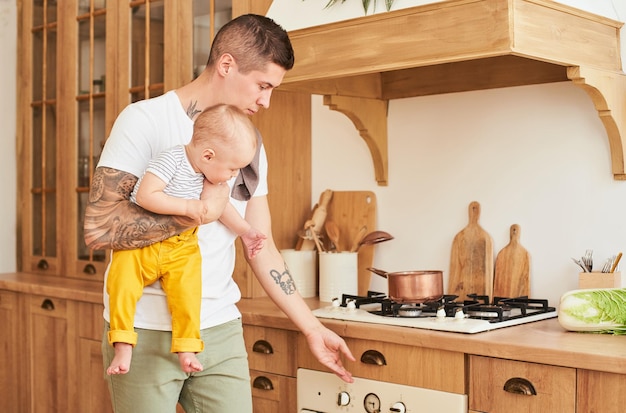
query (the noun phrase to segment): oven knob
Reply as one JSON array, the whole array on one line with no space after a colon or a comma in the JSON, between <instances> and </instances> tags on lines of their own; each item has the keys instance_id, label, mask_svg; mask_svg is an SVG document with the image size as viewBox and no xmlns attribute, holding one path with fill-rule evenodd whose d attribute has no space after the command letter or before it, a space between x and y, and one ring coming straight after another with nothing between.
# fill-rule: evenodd
<instances>
[{"instance_id":1,"label":"oven knob","mask_svg":"<svg viewBox=\"0 0 626 413\"><path fill-rule=\"evenodd\" d=\"M406 413L406 406L401 402L395 402L390 409L390 412L397 413Z\"/></svg>"},{"instance_id":2,"label":"oven knob","mask_svg":"<svg viewBox=\"0 0 626 413\"><path fill-rule=\"evenodd\" d=\"M349 393L345 391L341 391L338 395L337 404L339 406L345 406L349 405L350 401L350 397Z\"/></svg>"},{"instance_id":3,"label":"oven knob","mask_svg":"<svg viewBox=\"0 0 626 413\"><path fill-rule=\"evenodd\" d=\"M368 413L380 413L381 411L381 402L379 398L376 394L372 393L368 393L365 397L363 402L365 410Z\"/></svg>"}]
</instances>

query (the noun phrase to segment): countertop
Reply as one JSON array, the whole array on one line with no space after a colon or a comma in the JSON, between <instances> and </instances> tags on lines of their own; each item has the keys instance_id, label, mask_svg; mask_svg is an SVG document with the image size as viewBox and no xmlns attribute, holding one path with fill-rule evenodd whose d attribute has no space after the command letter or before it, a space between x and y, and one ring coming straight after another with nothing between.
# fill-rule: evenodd
<instances>
[{"instance_id":1,"label":"countertop","mask_svg":"<svg viewBox=\"0 0 626 413\"><path fill-rule=\"evenodd\" d=\"M442 332L419 329L326 319L320 319L324 325L344 337L383 341L422 347L462 352L469 354L568 367L626 374L626 336L569 332L562 328L556 318L474 334ZM295 330L296 328L268 297L267 298L242 299L238 306L242 314L244 323L261 326ZM319 308L328 303L320 303L318 299L305 299L311 309Z\"/></svg>"},{"instance_id":2,"label":"countertop","mask_svg":"<svg viewBox=\"0 0 626 413\"><path fill-rule=\"evenodd\" d=\"M564 330L555 318L546 320L474 334L451 333L419 329L326 319L321 319L322 323L343 337L390 342L421 347L461 352L476 355L616 373L626 374L626 336L577 333ZM102 302L102 282L88 281L24 273L0 273L0 289L57 298L69 299L97 304ZM238 305L245 324L292 330L297 330L295 326L274 304L269 298L241 299ZM322 303L316 298L304 299L312 310L328 304Z\"/></svg>"},{"instance_id":3,"label":"countertop","mask_svg":"<svg viewBox=\"0 0 626 413\"><path fill-rule=\"evenodd\" d=\"M65 278L63 277L19 272L21 273L6 273L0 274L0 289L18 292L51 297L51 298L68 299L98 304L103 302L103 283L100 281L93 281Z\"/></svg>"}]
</instances>

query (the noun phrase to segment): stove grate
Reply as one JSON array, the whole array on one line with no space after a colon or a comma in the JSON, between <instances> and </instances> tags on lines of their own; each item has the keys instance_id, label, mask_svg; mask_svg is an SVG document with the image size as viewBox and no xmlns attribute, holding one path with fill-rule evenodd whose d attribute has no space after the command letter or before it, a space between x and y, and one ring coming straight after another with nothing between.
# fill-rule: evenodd
<instances>
[{"instance_id":1,"label":"stove grate","mask_svg":"<svg viewBox=\"0 0 626 413\"><path fill-rule=\"evenodd\" d=\"M488 295L469 294L465 300L457 300L458 296L454 295L445 295L439 300L417 304L398 303L388 298L385 294L369 290L366 296L342 294L341 307L346 307L353 302L356 308L373 304L379 304L379 308L367 310L369 313L385 317L409 318L432 317L436 315L438 310L445 310L446 317L454 317L457 311L462 310L468 318L487 320L493 323L524 318L531 315L543 313L554 312L556 308L548 306L548 301L544 299L533 299L526 296L518 297L494 297L492 301Z\"/></svg>"}]
</instances>

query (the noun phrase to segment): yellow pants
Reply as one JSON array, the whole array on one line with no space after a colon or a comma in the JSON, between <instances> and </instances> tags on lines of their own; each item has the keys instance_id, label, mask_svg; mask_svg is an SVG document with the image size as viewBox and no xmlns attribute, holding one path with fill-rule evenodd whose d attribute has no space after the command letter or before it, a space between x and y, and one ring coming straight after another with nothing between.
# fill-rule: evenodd
<instances>
[{"instance_id":1,"label":"yellow pants","mask_svg":"<svg viewBox=\"0 0 626 413\"><path fill-rule=\"evenodd\" d=\"M201 270L201 258L197 236L197 227L141 249L113 251L112 260L107 279L107 291L109 295L110 320L109 343L121 342L136 345L138 336L134 331L134 316L137 302L142 295L144 287L159 280L166 295L168 304L172 317L172 337L171 352L191 352L198 353L205 347L200 337Z\"/></svg>"}]
</instances>

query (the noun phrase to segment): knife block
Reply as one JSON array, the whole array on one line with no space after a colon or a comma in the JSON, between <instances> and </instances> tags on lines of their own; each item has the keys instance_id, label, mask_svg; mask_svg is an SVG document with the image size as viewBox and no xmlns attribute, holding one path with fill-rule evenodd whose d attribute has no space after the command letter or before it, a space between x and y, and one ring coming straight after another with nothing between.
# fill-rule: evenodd
<instances>
[{"instance_id":1,"label":"knife block","mask_svg":"<svg viewBox=\"0 0 626 413\"><path fill-rule=\"evenodd\" d=\"M606 273L598 272L584 272L579 274L579 278L578 289L604 288L626 288L626 277L622 277L621 272Z\"/></svg>"}]
</instances>

